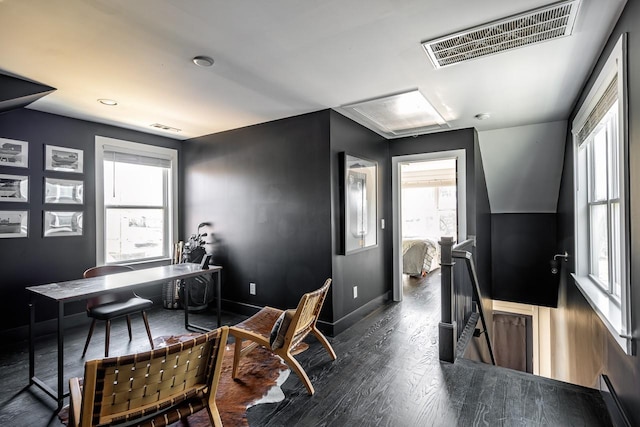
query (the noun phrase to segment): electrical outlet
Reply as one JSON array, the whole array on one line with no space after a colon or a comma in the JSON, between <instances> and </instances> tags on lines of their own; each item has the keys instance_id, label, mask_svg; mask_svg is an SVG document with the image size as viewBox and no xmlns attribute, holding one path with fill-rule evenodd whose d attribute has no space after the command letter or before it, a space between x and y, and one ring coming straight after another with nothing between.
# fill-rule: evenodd
<instances>
[{"instance_id":1,"label":"electrical outlet","mask_svg":"<svg viewBox=\"0 0 640 427\"><path fill-rule=\"evenodd\" d=\"M354 299L358 297L358 291L357 286L353 286L353 297Z\"/></svg>"},{"instance_id":2,"label":"electrical outlet","mask_svg":"<svg viewBox=\"0 0 640 427\"><path fill-rule=\"evenodd\" d=\"M256 284L252 282L252 283L248 284L250 285L250 287L249 291L250 295L256 295Z\"/></svg>"}]
</instances>

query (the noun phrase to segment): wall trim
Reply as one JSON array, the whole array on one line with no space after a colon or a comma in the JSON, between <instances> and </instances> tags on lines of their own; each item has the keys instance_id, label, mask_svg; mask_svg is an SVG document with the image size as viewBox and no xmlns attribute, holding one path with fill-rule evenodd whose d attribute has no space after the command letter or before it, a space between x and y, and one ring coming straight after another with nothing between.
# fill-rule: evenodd
<instances>
[{"instance_id":1,"label":"wall trim","mask_svg":"<svg viewBox=\"0 0 640 427\"><path fill-rule=\"evenodd\" d=\"M391 298L391 291L388 291L377 297L351 312L334 322L330 322L325 320L319 319L317 325L322 332L332 337L337 335L349 328L365 317L370 314L378 308L387 304ZM222 302L223 309L227 310L234 313L249 316L256 314L263 307L250 304L223 299Z\"/></svg>"},{"instance_id":2,"label":"wall trim","mask_svg":"<svg viewBox=\"0 0 640 427\"><path fill-rule=\"evenodd\" d=\"M0 332L0 340L5 343L15 343L28 340L28 336L29 324L6 330ZM53 318L42 321L36 322L34 334L36 339L43 336L56 334L57 330L57 318ZM65 316L63 321L65 329L72 326L76 326L84 324L88 327L90 323L90 319L86 314L86 312L82 312L68 315Z\"/></svg>"},{"instance_id":3,"label":"wall trim","mask_svg":"<svg viewBox=\"0 0 640 427\"><path fill-rule=\"evenodd\" d=\"M377 309L385 305L391 301L391 291L388 291L377 297L332 323L326 322L321 322L331 329L330 335L335 336L352 326Z\"/></svg>"}]
</instances>

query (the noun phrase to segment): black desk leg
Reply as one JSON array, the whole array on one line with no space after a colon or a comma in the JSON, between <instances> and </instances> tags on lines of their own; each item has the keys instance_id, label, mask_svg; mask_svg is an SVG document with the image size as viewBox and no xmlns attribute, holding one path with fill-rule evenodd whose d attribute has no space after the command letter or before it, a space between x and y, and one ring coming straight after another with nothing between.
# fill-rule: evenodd
<instances>
[{"instance_id":1,"label":"black desk leg","mask_svg":"<svg viewBox=\"0 0 640 427\"><path fill-rule=\"evenodd\" d=\"M34 383L33 379L35 375L35 345L34 341L35 315L35 305L32 297L30 297L31 300L29 304L30 315L28 335L29 343L29 385L32 385Z\"/></svg>"},{"instance_id":2,"label":"black desk leg","mask_svg":"<svg viewBox=\"0 0 640 427\"><path fill-rule=\"evenodd\" d=\"M64 396L64 376L63 372L64 366L64 351L63 334L64 330L63 326L64 316L64 303L59 301L58 306L58 326L57 324L58 332L57 330L58 338L58 385L58 409L62 408Z\"/></svg>"}]
</instances>

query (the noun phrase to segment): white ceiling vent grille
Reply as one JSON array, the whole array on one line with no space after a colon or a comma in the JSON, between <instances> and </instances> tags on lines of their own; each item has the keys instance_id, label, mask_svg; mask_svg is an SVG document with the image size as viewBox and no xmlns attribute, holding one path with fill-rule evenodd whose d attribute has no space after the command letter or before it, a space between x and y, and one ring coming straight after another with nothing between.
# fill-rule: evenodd
<instances>
[{"instance_id":1,"label":"white ceiling vent grille","mask_svg":"<svg viewBox=\"0 0 640 427\"><path fill-rule=\"evenodd\" d=\"M173 132L181 132L181 129L176 128L161 124L157 123L156 123L149 125L152 127L163 130Z\"/></svg>"},{"instance_id":2,"label":"white ceiling vent grille","mask_svg":"<svg viewBox=\"0 0 640 427\"><path fill-rule=\"evenodd\" d=\"M411 91L375 99L340 107L337 111L389 139L407 136L413 136L447 128L450 127L437 111L422 94L418 89Z\"/></svg>"},{"instance_id":3,"label":"white ceiling vent grille","mask_svg":"<svg viewBox=\"0 0 640 427\"><path fill-rule=\"evenodd\" d=\"M440 68L451 65L525 46L570 35L577 15L579 0L573 0L557 3L524 13L433 40L421 43L436 68Z\"/></svg>"}]
</instances>

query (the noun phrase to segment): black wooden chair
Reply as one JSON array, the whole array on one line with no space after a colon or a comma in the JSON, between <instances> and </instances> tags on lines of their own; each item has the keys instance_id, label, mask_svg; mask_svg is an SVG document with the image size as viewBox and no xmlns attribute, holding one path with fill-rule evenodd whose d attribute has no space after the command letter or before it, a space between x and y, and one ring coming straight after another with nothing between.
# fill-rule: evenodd
<instances>
[{"instance_id":1,"label":"black wooden chair","mask_svg":"<svg viewBox=\"0 0 640 427\"><path fill-rule=\"evenodd\" d=\"M102 320L106 322L105 341L105 357L108 357L110 336L111 320L120 317L126 316L128 331L130 340L132 339L131 322L130 315L140 312L142 316L152 350L154 347L147 316L145 311L153 306L153 301L138 296L132 292L126 292L124 293L118 293L102 295L87 302L87 315L92 318L92 322L89 331L82 355L84 357L91 339L95 325L97 320ZM106 265L90 268L84 272L83 277L88 278L130 271L134 269L128 266L112 265Z\"/></svg>"}]
</instances>

